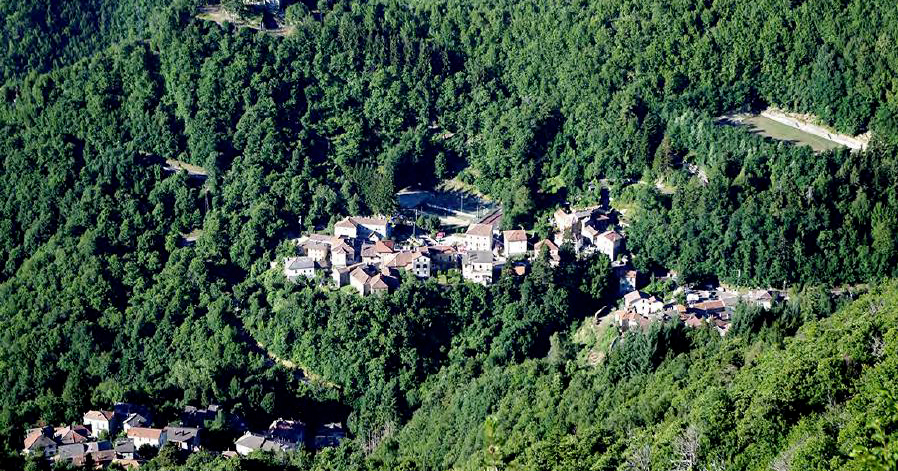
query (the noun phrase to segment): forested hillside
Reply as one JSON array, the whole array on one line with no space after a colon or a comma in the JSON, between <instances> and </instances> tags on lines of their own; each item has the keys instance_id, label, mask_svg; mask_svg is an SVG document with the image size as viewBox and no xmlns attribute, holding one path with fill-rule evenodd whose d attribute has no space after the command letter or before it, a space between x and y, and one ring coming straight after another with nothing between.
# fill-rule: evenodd
<instances>
[{"instance_id":1,"label":"forested hillside","mask_svg":"<svg viewBox=\"0 0 898 471\"><path fill-rule=\"evenodd\" d=\"M804 0L493 2L416 0L295 4L285 13L293 32L285 37L195 19L194 2L31 2L2 7L0 135L0 420L5 468L42 467L17 455L26 426L76 420L84 410L122 400L154 404L169 415L188 402L219 402L259 425L289 413L313 422L324 412L347 415L352 441L315 455L230 461L195 453L183 469L670 469L888 469L895 467L898 286L886 280L898 274L898 29L898 6L890 1ZM606 301L608 264L596 259L554 270L540 262L523 282L506 281L490 288L409 283L385 299L351 297L287 283L268 269L283 240L298 231L329 226L346 214L390 213L397 188L431 185L453 177L502 202L505 227L542 222L559 202L592 200L600 180L628 210L628 236L638 268L672 267L688 282L713 276L740 285L796 288L871 283L874 293L841 309L805 296L772 312L743 311L726 338L672 324L629 336L598 366L583 359L592 346L574 333ZM715 124L713 118L730 110L768 105L814 114L841 133L872 132L873 142L865 152L814 152ZM209 170L205 184L162 171L164 159L179 159ZM316 375L310 383L266 358L257 341ZM162 455L147 469L173 469L175 457ZM195 246L184 246L181 235L202 228Z\"/></svg>"}]
</instances>

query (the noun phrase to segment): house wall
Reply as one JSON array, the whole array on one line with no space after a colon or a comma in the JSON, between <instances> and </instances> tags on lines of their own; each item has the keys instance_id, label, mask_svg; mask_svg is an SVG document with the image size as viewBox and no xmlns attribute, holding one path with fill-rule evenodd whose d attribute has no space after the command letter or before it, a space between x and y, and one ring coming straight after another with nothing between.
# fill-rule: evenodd
<instances>
[{"instance_id":1,"label":"house wall","mask_svg":"<svg viewBox=\"0 0 898 471\"><path fill-rule=\"evenodd\" d=\"M492 241L493 243L492 237L472 235L468 234L466 237L466 246L468 250L473 251L491 251L493 247Z\"/></svg>"},{"instance_id":2,"label":"house wall","mask_svg":"<svg viewBox=\"0 0 898 471\"><path fill-rule=\"evenodd\" d=\"M351 238L357 238L357 229L353 227L345 227L347 228L339 227L334 227L334 234L338 237L343 236Z\"/></svg>"},{"instance_id":3,"label":"house wall","mask_svg":"<svg viewBox=\"0 0 898 471\"><path fill-rule=\"evenodd\" d=\"M514 242L510 242L506 245L505 250L505 255L510 256L526 254L527 252L527 241L516 241Z\"/></svg>"}]
</instances>

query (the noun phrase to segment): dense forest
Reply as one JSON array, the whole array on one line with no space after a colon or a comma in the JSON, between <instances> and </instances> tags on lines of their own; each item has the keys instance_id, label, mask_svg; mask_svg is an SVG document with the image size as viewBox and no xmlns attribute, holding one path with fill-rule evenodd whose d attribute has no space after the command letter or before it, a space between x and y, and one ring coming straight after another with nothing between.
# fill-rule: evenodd
<instances>
[{"instance_id":1,"label":"dense forest","mask_svg":"<svg viewBox=\"0 0 898 471\"><path fill-rule=\"evenodd\" d=\"M322 413L346 417L352 440L321 453L228 460L200 452L187 461L163 452L146 469L530 469L733 470L894 469L896 465L898 319L898 258L898 7L892 1L806 0L495 2L487 4L449 0L297 3L286 8L291 33L281 36L195 18L196 1L14 2L2 7L0 175L0 422L4 469L42 469L46 464L19 456L23 430L32 424L76 421L85 410L123 400L153 404L170 416L186 403L219 402L258 425L288 414L314 423ZM392 212L397 188L429 185L455 177L503 203L505 226L541 224L558 203L593 200L597 183L610 185L615 202L627 206L628 240L639 268L672 267L688 282L713 276L743 286L794 287L794 300L771 311L742 309L728 337L672 324L630 334L599 365L586 360L595 340L583 335L584 320L607 300L609 266L603 258L551 268L541 261L523 281L507 279L491 288L408 283L387 298L360 298L287 283L268 267L290 233L329 226L345 214ZM814 152L715 124L714 117L735 109L757 109L769 105L812 114L841 133L872 132L872 146L865 152ZM870 283L873 293L843 306L831 304L825 285ZM163 171L161 161L173 158L203 166L210 174L204 183ZM257 342L306 369L311 382L270 360ZM202 228L195 246L184 246L181 235Z\"/></svg>"}]
</instances>

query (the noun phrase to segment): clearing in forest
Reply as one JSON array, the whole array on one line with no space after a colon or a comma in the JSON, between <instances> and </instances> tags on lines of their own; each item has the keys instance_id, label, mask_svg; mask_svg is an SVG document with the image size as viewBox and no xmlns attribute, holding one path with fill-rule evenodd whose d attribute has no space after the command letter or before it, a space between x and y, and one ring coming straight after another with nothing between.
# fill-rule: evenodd
<instances>
[{"instance_id":1,"label":"clearing in forest","mask_svg":"<svg viewBox=\"0 0 898 471\"><path fill-rule=\"evenodd\" d=\"M810 146L815 152L822 152L843 147L843 145L828 139L809 133L759 114L735 113L721 117L717 120L718 124L744 127L751 133L765 137L798 145Z\"/></svg>"}]
</instances>

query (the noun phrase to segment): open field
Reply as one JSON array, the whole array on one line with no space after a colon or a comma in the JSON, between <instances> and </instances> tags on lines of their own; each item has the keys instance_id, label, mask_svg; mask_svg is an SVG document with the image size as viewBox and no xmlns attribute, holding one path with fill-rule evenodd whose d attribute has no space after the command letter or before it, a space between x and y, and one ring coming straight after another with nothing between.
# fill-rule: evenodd
<instances>
[{"instance_id":1,"label":"open field","mask_svg":"<svg viewBox=\"0 0 898 471\"><path fill-rule=\"evenodd\" d=\"M728 115L717 120L718 124L743 127L751 133L772 139L810 147L816 152L821 152L842 147L839 143L811 134L761 115L739 113Z\"/></svg>"}]
</instances>

